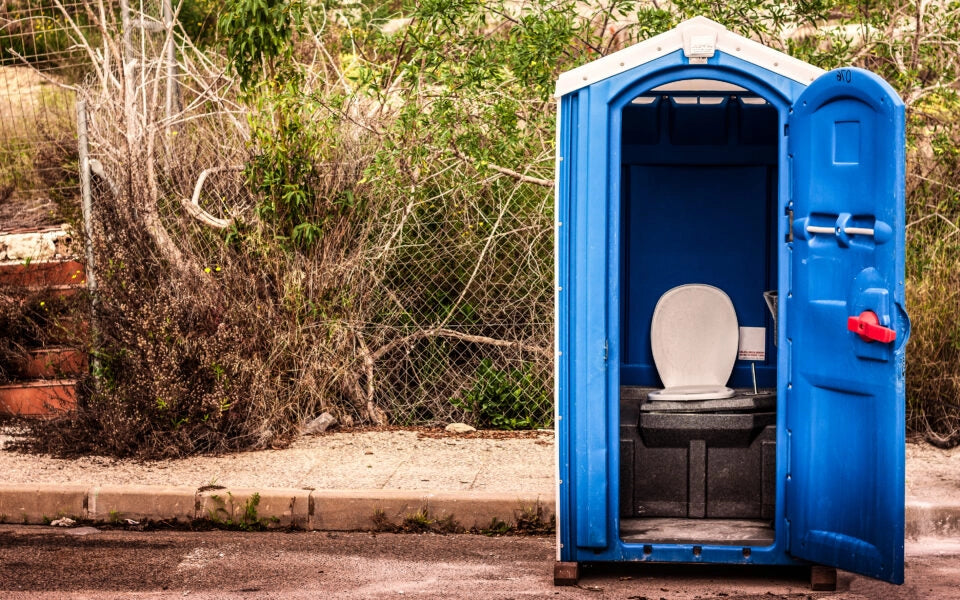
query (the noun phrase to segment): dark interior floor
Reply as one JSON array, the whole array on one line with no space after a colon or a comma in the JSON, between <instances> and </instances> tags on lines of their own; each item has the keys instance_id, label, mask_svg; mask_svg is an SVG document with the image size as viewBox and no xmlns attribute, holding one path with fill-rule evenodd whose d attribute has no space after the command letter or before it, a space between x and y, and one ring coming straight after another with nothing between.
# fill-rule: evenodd
<instances>
[{"instance_id":1,"label":"dark interior floor","mask_svg":"<svg viewBox=\"0 0 960 600\"><path fill-rule=\"evenodd\" d=\"M627 518L621 520L620 534L624 542L641 543L690 543L699 544L764 546L773 544L776 535L769 520L736 519L649 518Z\"/></svg>"}]
</instances>

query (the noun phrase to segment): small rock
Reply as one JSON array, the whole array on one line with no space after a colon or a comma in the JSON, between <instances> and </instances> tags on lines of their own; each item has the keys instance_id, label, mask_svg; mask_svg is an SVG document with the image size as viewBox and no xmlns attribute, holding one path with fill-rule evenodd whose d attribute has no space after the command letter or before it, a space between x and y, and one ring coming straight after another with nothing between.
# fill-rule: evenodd
<instances>
[{"instance_id":1,"label":"small rock","mask_svg":"<svg viewBox=\"0 0 960 600\"><path fill-rule=\"evenodd\" d=\"M84 526L86 527L82 527L71 529L65 533L69 534L67 535L82 536L100 533L100 530L94 527Z\"/></svg>"},{"instance_id":2,"label":"small rock","mask_svg":"<svg viewBox=\"0 0 960 600\"><path fill-rule=\"evenodd\" d=\"M449 432L458 433L464 433L476 431L477 430L473 427L464 423L451 423L445 427L445 431Z\"/></svg>"},{"instance_id":3,"label":"small rock","mask_svg":"<svg viewBox=\"0 0 960 600\"><path fill-rule=\"evenodd\" d=\"M51 526L60 527L73 527L76 523L76 521L68 517L63 517L58 519L52 520L50 523Z\"/></svg>"},{"instance_id":4,"label":"small rock","mask_svg":"<svg viewBox=\"0 0 960 600\"><path fill-rule=\"evenodd\" d=\"M319 416L306 425L303 431L303 435L314 435L325 432L329 428L337 424L336 418L328 412L324 412Z\"/></svg>"},{"instance_id":5,"label":"small rock","mask_svg":"<svg viewBox=\"0 0 960 600\"><path fill-rule=\"evenodd\" d=\"M127 518L128 519L124 519L125 524L129 526L135 526L140 525L139 521Z\"/></svg>"},{"instance_id":6,"label":"small rock","mask_svg":"<svg viewBox=\"0 0 960 600\"><path fill-rule=\"evenodd\" d=\"M369 416L374 425L383 425L387 424L387 415L385 411L376 406L372 406L369 410Z\"/></svg>"},{"instance_id":7,"label":"small rock","mask_svg":"<svg viewBox=\"0 0 960 600\"><path fill-rule=\"evenodd\" d=\"M266 427L260 431L258 435L258 440L254 447L259 449L266 448L271 440L272 440L274 435L272 431L269 427Z\"/></svg>"}]
</instances>

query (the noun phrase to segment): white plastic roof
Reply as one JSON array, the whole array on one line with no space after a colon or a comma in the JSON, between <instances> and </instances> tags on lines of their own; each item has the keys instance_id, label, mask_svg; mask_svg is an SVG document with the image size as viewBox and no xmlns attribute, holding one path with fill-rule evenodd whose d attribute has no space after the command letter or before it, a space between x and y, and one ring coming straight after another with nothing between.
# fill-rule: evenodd
<instances>
[{"instance_id":1,"label":"white plastic roof","mask_svg":"<svg viewBox=\"0 0 960 600\"><path fill-rule=\"evenodd\" d=\"M806 85L825 72L814 66L727 30L723 25L701 16L680 23L674 29L562 74L558 78L555 95L559 97L681 49L691 63L704 62L719 50Z\"/></svg>"}]
</instances>

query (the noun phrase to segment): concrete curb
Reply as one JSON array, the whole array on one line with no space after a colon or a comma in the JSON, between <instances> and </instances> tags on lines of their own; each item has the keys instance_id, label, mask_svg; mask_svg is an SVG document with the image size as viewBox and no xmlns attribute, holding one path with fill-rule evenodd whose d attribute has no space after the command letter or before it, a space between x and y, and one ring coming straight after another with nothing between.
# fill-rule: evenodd
<instances>
[{"instance_id":1,"label":"concrete curb","mask_svg":"<svg viewBox=\"0 0 960 600\"><path fill-rule=\"evenodd\" d=\"M499 521L509 526L538 515L547 524L554 515L554 500L552 494L455 491L355 490L312 490L285 488L234 488L143 486L0 485L0 523L25 524L46 524L59 517L102 523L120 523L129 518L138 522L169 521L188 523L199 519L225 525L258 524L268 528L290 527L305 530L340 531L370 530L391 525L400 526L406 520L423 514L435 520L450 518L464 528L486 528Z\"/></svg>"},{"instance_id":2,"label":"concrete curb","mask_svg":"<svg viewBox=\"0 0 960 600\"><path fill-rule=\"evenodd\" d=\"M199 519L226 525L255 522L267 528L290 527L303 530L342 531L370 530L389 525L402 525L405 520L420 514L435 520L450 518L465 529L484 529L499 521L509 526L538 515L547 524L555 514L554 495L525 492L417 491L379 489L361 490L311 490L288 488L204 488L153 486L97 486L16 484L0 486L0 523L25 524L43 524L62 516L100 523L116 523L129 518L138 522L169 521L188 523ZM960 502L938 504L908 500L905 509L907 539L960 536Z\"/></svg>"}]
</instances>

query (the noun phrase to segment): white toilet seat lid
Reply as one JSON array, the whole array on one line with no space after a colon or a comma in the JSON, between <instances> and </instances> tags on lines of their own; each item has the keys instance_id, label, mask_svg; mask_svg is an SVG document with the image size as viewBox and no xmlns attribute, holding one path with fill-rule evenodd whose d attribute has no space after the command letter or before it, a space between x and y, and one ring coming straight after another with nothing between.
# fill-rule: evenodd
<instances>
[{"instance_id":1,"label":"white toilet seat lid","mask_svg":"<svg viewBox=\"0 0 960 600\"><path fill-rule=\"evenodd\" d=\"M651 343L654 362L665 388L676 388L690 386L712 386L724 391L736 360L739 341L739 330L735 309L729 297L719 288L703 284L689 284L676 287L663 294L655 307L651 325Z\"/></svg>"}]
</instances>

